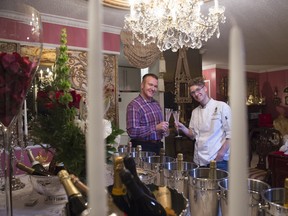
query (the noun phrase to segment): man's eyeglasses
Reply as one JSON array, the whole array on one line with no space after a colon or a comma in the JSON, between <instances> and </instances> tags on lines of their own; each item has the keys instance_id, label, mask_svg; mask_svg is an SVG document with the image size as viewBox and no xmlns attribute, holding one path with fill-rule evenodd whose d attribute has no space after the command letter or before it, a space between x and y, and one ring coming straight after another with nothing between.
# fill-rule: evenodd
<instances>
[{"instance_id":1,"label":"man's eyeglasses","mask_svg":"<svg viewBox=\"0 0 288 216\"><path fill-rule=\"evenodd\" d=\"M190 92L190 93L191 96L195 95L195 94L200 92L202 88L203 90L204 86L204 84L203 86L198 88L193 91Z\"/></svg>"}]
</instances>

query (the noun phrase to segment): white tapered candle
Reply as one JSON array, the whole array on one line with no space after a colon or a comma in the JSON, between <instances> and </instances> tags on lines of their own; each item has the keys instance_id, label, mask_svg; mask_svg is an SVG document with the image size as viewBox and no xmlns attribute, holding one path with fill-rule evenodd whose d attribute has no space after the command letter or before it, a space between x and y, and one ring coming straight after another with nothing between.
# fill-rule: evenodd
<instances>
[{"instance_id":1,"label":"white tapered candle","mask_svg":"<svg viewBox=\"0 0 288 216\"><path fill-rule=\"evenodd\" d=\"M214 0L214 4L216 9L218 9L219 5L218 0Z\"/></svg>"},{"instance_id":2,"label":"white tapered candle","mask_svg":"<svg viewBox=\"0 0 288 216\"><path fill-rule=\"evenodd\" d=\"M231 150L231 155L229 165L229 198L228 202L229 210L229 215L238 216L248 215L248 187L247 183L248 173L248 150L247 152L248 145L247 130L248 132L247 123L247 108L245 103L246 97L246 85L245 62L244 45L241 31L237 26L233 26L230 33L229 58L229 94L232 112L232 127Z\"/></svg>"},{"instance_id":3,"label":"white tapered candle","mask_svg":"<svg viewBox=\"0 0 288 216\"><path fill-rule=\"evenodd\" d=\"M28 134L28 126L27 111L27 103L25 98L24 103L24 134L27 138Z\"/></svg>"},{"instance_id":4,"label":"white tapered candle","mask_svg":"<svg viewBox=\"0 0 288 216\"><path fill-rule=\"evenodd\" d=\"M105 155L104 142L103 127L98 126L103 124L103 106L101 106L103 99L103 80L102 63L103 63L101 51L102 51L102 34L101 30L102 16L102 1L98 0L89 0L88 5L88 68L88 131L86 145L87 143L87 150L86 152L88 164L87 168L88 172L89 200L88 200L91 211L90 215L107 215L107 204L105 190L105 167Z\"/></svg>"}]
</instances>

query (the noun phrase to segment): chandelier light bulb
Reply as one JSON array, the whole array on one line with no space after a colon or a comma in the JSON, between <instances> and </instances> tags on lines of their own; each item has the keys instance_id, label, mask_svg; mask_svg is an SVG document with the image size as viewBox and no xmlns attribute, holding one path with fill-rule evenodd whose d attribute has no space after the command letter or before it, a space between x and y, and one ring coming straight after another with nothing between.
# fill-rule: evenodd
<instances>
[{"instance_id":1,"label":"chandelier light bulb","mask_svg":"<svg viewBox=\"0 0 288 216\"><path fill-rule=\"evenodd\" d=\"M131 9L130 14L125 15L124 24L124 29L132 32L134 40L137 40L144 45L155 43L161 52L170 49L175 52L179 49L185 47L195 49L200 49L205 42L207 42L215 33L218 39L220 36L219 23L225 23L226 17L224 16L225 8L219 5L218 0L214 0L214 5L210 7L207 14L201 14L201 7L203 4L203 0L181 0L177 1L173 0L130 0Z\"/></svg>"}]
</instances>

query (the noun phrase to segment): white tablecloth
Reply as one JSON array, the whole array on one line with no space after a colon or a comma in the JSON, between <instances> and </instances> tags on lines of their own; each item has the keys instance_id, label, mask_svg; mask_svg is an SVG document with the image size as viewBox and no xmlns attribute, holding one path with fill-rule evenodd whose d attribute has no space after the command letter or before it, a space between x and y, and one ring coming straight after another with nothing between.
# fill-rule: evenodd
<instances>
[{"instance_id":1,"label":"white tablecloth","mask_svg":"<svg viewBox=\"0 0 288 216\"><path fill-rule=\"evenodd\" d=\"M62 216L66 215L64 209L65 204L50 204L45 201L45 196L41 195L34 191L30 182L29 176L27 175L20 175L22 176L17 176L25 185L25 187L19 190L13 191L12 194L13 199L12 203L13 207L13 216ZM0 191L0 214L1 216L6 215L5 204L5 192ZM38 200L37 204L33 206L26 206L25 203L35 198Z\"/></svg>"}]
</instances>

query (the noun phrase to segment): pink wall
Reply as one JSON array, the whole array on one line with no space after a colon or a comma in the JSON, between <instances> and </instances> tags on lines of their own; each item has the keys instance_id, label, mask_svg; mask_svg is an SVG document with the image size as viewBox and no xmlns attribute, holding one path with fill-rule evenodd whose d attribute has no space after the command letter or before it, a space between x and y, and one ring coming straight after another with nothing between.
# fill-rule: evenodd
<instances>
[{"instance_id":1,"label":"pink wall","mask_svg":"<svg viewBox=\"0 0 288 216\"><path fill-rule=\"evenodd\" d=\"M216 69L214 68L211 69L203 70L202 73L206 80L210 80L210 93L211 95L209 96L215 99L217 98L216 96L217 88L216 73Z\"/></svg>"},{"instance_id":2,"label":"pink wall","mask_svg":"<svg viewBox=\"0 0 288 216\"><path fill-rule=\"evenodd\" d=\"M59 40L61 31L61 29L65 27L67 32L67 36L68 46L85 47L87 47L87 43L88 31L87 29L73 27L54 24L48 23L43 23L43 27L44 43L56 44L60 44ZM104 32L103 33L103 50L107 51L120 52L120 35Z\"/></svg>"},{"instance_id":3,"label":"pink wall","mask_svg":"<svg viewBox=\"0 0 288 216\"><path fill-rule=\"evenodd\" d=\"M43 27L44 43L57 44L61 43L59 41L61 30L62 28L66 28L67 34L67 36L68 46L85 47L87 47L87 38L88 30L86 29L73 27L54 24L48 23L43 23ZM104 32L103 33L103 50L107 51L120 52L120 35Z\"/></svg>"},{"instance_id":4,"label":"pink wall","mask_svg":"<svg viewBox=\"0 0 288 216\"><path fill-rule=\"evenodd\" d=\"M271 113L274 120L279 114L279 112L283 112L285 116L287 116L288 118L288 106L285 102L285 97L287 97L288 93L284 93L283 91L287 86L288 88L288 70L286 69L287 70L268 72L259 74L259 84L260 92L266 99L266 106L265 110L267 113ZM274 92L276 88L278 91L278 96L281 100L281 101L280 105L277 105L273 104Z\"/></svg>"},{"instance_id":5,"label":"pink wall","mask_svg":"<svg viewBox=\"0 0 288 216\"><path fill-rule=\"evenodd\" d=\"M50 44L60 44L60 36L62 28L66 28L67 34L67 46L73 46L82 48L86 48L87 44L88 30L86 29L74 27L48 23L43 22L43 42ZM10 19L0 18L0 26L5 28L0 28L0 37L10 40L26 41L25 31L31 30L26 28L25 28L20 24L16 25L12 25L11 21ZM110 52L120 52L120 35L111 33L103 32L103 50ZM23 34L16 34L15 31L20 32ZM9 34L8 38L3 36Z\"/></svg>"},{"instance_id":6,"label":"pink wall","mask_svg":"<svg viewBox=\"0 0 288 216\"><path fill-rule=\"evenodd\" d=\"M265 113L271 113L273 119L277 118L280 112L285 114L288 118L288 105L285 104L285 97L287 96L288 101L288 93L284 93L283 91L288 85L288 69L286 70L269 72L261 73L250 72L246 72L247 78L256 79L259 83L259 92L261 96L266 98L266 105L263 111ZM203 75L206 79L210 80L211 97L215 99L225 101L225 99L220 91L220 87L221 79L225 76L229 76L229 70L227 69L212 68L212 69L203 70ZM278 91L278 96L281 100L281 104L276 106L273 102L275 87Z\"/></svg>"}]
</instances>

